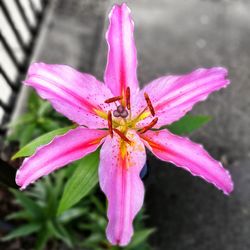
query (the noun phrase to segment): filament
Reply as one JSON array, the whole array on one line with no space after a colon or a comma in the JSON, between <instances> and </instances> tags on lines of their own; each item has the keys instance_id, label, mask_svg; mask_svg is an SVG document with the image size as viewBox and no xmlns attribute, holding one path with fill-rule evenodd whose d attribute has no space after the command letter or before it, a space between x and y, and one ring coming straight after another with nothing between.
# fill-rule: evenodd
<instances>
[{"instance_id":1,"label":"filament","mask_svg":"<svg viewBox=\"0 0 250 250\"><path fill-rule=\"evenodd\" d=\"M137 130L139 131L137 132L144 133L153 127L154 127L154 125L158 122L158 118L157 117L155 118L146 126L141 129Z\"/></svg>"}]
</instances>

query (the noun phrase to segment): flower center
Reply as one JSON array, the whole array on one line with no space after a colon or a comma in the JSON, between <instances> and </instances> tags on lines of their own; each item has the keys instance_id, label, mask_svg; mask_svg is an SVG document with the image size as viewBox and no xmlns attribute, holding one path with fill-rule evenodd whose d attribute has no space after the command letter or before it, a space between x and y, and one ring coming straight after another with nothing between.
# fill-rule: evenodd
<instances>
[{"instance_id":1,"label":"flower center","mask_svg":"<svg viewBox=\"0 0 250 250\"><path fill-rule=\"evenodd\" d=\"M115 103L117 109L109 111L107 116L109 132L112 138L114 132L119 135L122 140L123 141L131 145L131 141L126 136L128 129L134 129L140 133L144 133L155 126L158 120L157 116L147 125L142 128L136 128L136 124L151 115L154 117L155 115L155 111L149 96L145 91L144 96L147 105L137 116L133 118L131 110L130 93L130 89L128 86L124 96L118 96L110 98L104 101L108 104L111 103Z\"/></svg>"}]
</instances>

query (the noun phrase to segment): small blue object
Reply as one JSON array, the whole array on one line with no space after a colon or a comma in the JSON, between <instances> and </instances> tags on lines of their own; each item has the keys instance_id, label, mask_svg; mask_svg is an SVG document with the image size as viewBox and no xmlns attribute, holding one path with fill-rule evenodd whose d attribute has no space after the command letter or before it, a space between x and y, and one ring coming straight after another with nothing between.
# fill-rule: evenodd
<instances>
[{"instance_id":1,"label":"small blue object","mask_svg":"<svg viewBox=\"0 0 250 250\"><path fill-rule=\"evenodd\" d=\"M140 177L142 180L147 176L148 172L148 166L146 162L142 169L140 173Z\"/></svg>"}]
</instances>

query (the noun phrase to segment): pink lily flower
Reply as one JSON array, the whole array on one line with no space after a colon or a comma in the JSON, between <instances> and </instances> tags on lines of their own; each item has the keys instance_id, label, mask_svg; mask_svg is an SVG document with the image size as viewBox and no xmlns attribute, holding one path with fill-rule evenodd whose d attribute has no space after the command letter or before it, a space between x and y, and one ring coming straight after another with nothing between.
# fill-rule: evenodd
<instances>
[{"instance_id":1,"label":"pink lily flower","mask_svg":"<svg viewBox=\"0 0 250 250\"><path fill-rule=\"evenodd\" d=\"M136 71L137 65L136 49L133 34L134 27L127 4L114 6L110 14L110 22L106 37L108 45L108 59L103 83L88 74L78 72L69 66L61 65L50 65L42 63L35 63L30 66L25 84L34 88L41 97L49 101L56 110L67 117L79 126L63 135L55 137L50 143L41 147L30 157L25 159L16 176L16 183L23 189L41 177L89 154L102 145L100 153L99 178L100 185L108 200L108 215L107 237L111 244L124 246L129 243L133 234L133 219L142 207L144 196L144 189L140 174L146 160L145 146L157 157L164 161L170 162L213 184L227 195L233 190L233 184L229 172L222 167L221 163L215 160L205 151L203 147L185 138L172 134L166 129L158 130L164 125L168 125L184 116L197 102L205 100L209 94L227 86L229 82L226 69L219 67L207 69L201 68L189 74L181 76L174 75L164 76L154 80L141 90L139 88Z\"/></svg>"}]
</instances>

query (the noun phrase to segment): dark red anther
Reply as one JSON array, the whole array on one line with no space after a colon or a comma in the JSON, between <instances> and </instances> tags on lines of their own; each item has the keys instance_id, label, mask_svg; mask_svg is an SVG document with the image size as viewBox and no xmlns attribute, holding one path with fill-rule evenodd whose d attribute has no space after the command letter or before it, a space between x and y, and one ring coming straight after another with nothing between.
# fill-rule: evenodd
<instances>
[{"instance_id":1,"label":"dark red anther","mask_svg":"<svg viewBox=\"0 0 250 250\"><path fill-rule=\"evenodd\" d=\"M154 127L154 125L158 122L158 118L157 117L153 119L148 125L143 128L138 130L138 132L143 133L144 133L153 127Z\"/></svg>"},{"instance_id":2,"label":"dark red anther","mask_svg":"<svg viewBox=\"0 0 250 250\"><path fill-rule=\"evenodd\" d=\"M106 100L105 99L105 103L112 103L120 100L123 98L120 96L116 96L118 97L113 97Z\"/></svg>"},{"instance_id":3,"label":"dark red anther","mask_svg":"<svg viewBox=\"0 0 250 250\"><path fill-rule=\"evenodd\" d=\"M130 99L130 87L127 87L126 90L126 105L128 110L132 109L131 108Z\"/></svg>"},{"instance_id":4,"label":"dark red anther","mask_svg":"<svg viewBox=\"0 0 250 250\"><path fill-rule=\"evenodd\" d=\"M147 93L145 91L144 96L147 103L147 105L149 109L152 116L155 116L155 111L153 107L152 103Z\"/></svg>"},{"instance_id":5,"label":"dark red anther","mask_svg":"<svg viewBox=\"0 0 250 250\"><path fill-rule=\"evenodd\" d=\"M113 130L126 142L129 144L131 144L131 142L122 132L115 128Z\"/></svg>"},{"instance_id":6,"label":"dark red anther","mask_svg":"<svg viewBox=\"0 0 250 250\"><path fill-rule=\"evenodd\" d=\"M110 110L108 113L108 124L109 132L111 136L112 137L113 137L113 133L112 120L112 115Z\"/></svg>"}]
</instances>

